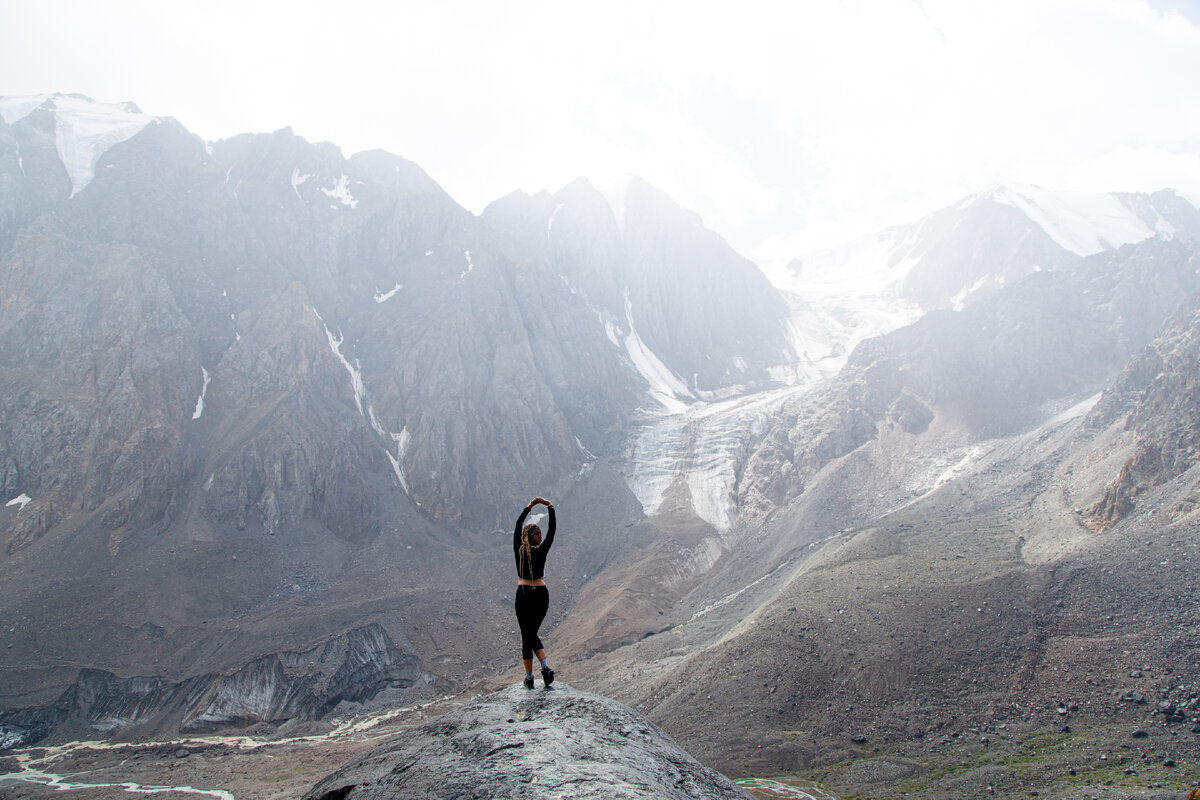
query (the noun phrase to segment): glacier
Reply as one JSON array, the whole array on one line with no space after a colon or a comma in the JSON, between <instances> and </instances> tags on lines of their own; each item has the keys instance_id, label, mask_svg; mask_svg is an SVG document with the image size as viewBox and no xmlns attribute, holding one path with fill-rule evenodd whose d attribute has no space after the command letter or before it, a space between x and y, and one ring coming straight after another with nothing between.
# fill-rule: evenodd
<instances>
[{"instance_id":1,"label":"glacier","mask_svg":"<svg viewBox=\"0 0 1200 800\"><path fill-rule=\"evenodd\" d=\"M152 123L157 123L160 119L143 113L130 103L99 103L78 95L53 94L22 97L0 97L0 115L8 125L14 124L37 109L45 109L53 112L55 120L55 139L57 152L66 170L72 186L71 198L75 196L93 180L97 161L112 147L132 137Z\"/></svg>"}]
</instances>

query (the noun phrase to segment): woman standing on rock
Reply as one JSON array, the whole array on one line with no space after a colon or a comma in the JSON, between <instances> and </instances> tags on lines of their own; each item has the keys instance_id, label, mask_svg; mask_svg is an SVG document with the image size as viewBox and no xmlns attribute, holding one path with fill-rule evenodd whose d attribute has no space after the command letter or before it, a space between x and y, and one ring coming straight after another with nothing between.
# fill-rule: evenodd
<instances>
[{"instance_id":1,"label":"woman standing on rock","mask_svg":"<svg viewBox=\"0 0 1200 800\"><path fill-rule=\"evenodd\" d=\"M515 610L522 637L522 657L525 670L524 685L528 690L533 688L532 660L535 653L540 661L544 687L549 688L554 679L554 673L547 663L546 654L538 634L538 630L547 613L549 601L548 589L543 578L546 557L554 539L556 522L554 506L542 497L537 497L528 503L517 519L514 530L513 547L518 576L518 583L515 601ZM544 543L541 530L537 524L525 524L526 517L536 504L546 505L549 516L548 527Z\"/></svg>"}]
</instances>

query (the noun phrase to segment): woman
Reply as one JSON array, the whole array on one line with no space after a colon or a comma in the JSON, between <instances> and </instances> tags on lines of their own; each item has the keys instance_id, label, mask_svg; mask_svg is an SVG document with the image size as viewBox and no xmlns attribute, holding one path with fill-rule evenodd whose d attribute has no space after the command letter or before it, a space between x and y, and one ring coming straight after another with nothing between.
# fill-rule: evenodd
<instances>
[{"instance_id":1,"label":"woman","mask_svg":"<svg viewBox=\"0 0 1200 800\"><path fill-rule=\"evenodd\" d=\"M549 688L554 679L554 673L547 663L546 654L538 634L538 630L548 610L549 596L543 576L546 557L554 539L556 524L554 505L543 498L537 497L528 503L517 519L514 530L513 547L518 576L515 604L515 610L522 636L522 657L525 670L524 685L528 690L533 688L532 658L535 654L540 661L544 687ZM548 529L543 543L540 527L535 524L524 524L528 514L536 504L546 505L549 514Z\"/></svg>"}]
</instances>

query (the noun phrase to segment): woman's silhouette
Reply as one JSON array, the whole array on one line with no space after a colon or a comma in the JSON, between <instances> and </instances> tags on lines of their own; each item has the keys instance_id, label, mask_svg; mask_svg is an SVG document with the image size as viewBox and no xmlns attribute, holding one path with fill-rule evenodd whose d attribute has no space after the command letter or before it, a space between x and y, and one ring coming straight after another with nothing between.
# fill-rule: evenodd
<instances>
[{"instance_id":1,"label":"woman's silhouette","mask_svg":"<svg viewBox=\"0 0 1200 800\"><path fill-rule=\"evenodd\" d=\"M538 630L547 613L549 600L548 589L543 578L546 556L553 542L556 525L554 505L543 498L537 497L528 503L516 520L513 537L513 547L518 576L515 604L515 610L522 637L522 658L525 671L524 684L527 689L533 689L532 659L535 654L540 661L544 687L549 688L554 679L554 672L548 665L545 651L538 635ZM546 505L549 517L548 526L544 542L540 527L535 524L525 524L526 517L536 504Z\"/></svg>"}]
</instances>

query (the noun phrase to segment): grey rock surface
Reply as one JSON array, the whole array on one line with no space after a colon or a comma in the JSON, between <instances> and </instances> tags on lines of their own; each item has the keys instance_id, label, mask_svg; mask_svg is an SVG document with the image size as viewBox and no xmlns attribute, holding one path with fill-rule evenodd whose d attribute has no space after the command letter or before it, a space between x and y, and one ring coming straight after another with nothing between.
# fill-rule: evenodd
<instances>
[{"instance_id":1,"label":"grey rock surface","mask_svg":"<svg viewBox=\"0 0 1200 800\"><path fill-rule=\"evenodd\" d=\"M559 683L550 691L538 688L531 691L518 684L479 699L455 711L398 736L319 782L306 796L307 800L365 800L369 798L586 798L748 798L730 779L700 764L648 720L624 704Z\"/></svg>"}]
</instances>

